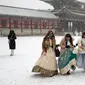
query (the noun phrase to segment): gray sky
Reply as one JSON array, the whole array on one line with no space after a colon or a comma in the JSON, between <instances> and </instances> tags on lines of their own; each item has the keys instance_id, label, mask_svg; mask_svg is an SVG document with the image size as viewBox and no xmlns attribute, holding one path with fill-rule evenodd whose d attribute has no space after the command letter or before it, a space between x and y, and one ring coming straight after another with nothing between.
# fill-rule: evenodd
<instances>
[{"instance_id":1,"label":"gray sky","mask_svg":"<svg viewBox=\"0 0 85 85\"><path fill-rule=\"evenodd\" d=\"M21 7L35 9L52 9L54 8L50 5L41 1L37 0L0 0L0 5L5 5L12 6ZM84 1L85 3L85 0L78 0L80 1Z\"/></svg>"}]
</instances>

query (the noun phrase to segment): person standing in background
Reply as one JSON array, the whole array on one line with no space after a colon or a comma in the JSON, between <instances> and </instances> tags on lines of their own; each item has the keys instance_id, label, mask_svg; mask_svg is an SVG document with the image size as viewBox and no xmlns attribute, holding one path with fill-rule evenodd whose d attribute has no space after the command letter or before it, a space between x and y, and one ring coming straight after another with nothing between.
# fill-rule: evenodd
<instances>
[{"instance_id":1,"label":"person standing in background","mask_svg":"<svg viewBox=\"0 0 85 85\"><path fill-rule=\"evenodd\" d=\"M9 34L8 35L9 45L9 49L11 49L10 57L11 56L15 55L14 54L14 49L16 49L16 43L15 38L16 40L16 35L14 31L15 30L10 30Z\"/></svg>"}]
</instances>

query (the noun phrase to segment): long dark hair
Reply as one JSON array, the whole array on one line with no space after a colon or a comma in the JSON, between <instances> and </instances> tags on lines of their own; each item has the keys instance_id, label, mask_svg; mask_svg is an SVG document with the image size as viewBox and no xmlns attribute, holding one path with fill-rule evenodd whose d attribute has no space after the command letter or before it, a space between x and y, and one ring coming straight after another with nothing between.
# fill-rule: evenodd
<instances>
[{"instance_id":1,"label":"long dark hair","mask_svg":"<svg viewBox=\"0 0 85 85\"><path fill-rule=\"evenodd\" d=\"M73 38L72 37L69 33L65 35L65 40L67 45L67 41L66 38L69 37L70 38L70 42L73 47Z\"/></svg>"},{"instance_id":2,"label":"long dark hair","mask_svg":"<svg viewBox=\"0 0 85 85\"><path fill-rule=\"evenodd\" d=\"M82 33L82 38L84 38L85 32Z\"/></svg>"},{"instance_id":3,"label":"long dark hair","mask_svg":"<svg viewBox=\"0 0 85 85\"><path fill-rule=\"evenodd\" d=\"M10 30L9 35L15 35L15 34L14 30Z\"/></svg>"},{"instance_id":4,"label":"long dark hair","mask_svg":"<svg viewBox=\"0 0 85 85\"><path fill-rule=\"evenodd\" d=\"M52 39L55 38L54 34L50 29L46 35L47 38L48 36Z\"/></svg>"}]
</instances>

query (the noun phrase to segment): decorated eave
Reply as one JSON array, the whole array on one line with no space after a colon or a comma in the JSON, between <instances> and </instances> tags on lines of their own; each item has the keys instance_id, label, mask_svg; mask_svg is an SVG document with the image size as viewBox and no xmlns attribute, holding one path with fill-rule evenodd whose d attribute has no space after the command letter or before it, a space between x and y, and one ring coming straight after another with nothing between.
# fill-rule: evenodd
<instances>
[{"instance_id":1,"label":"decorated eave","mask_svg":"<svg viewBox=\"0 0 85 85\"><path fill-rule=\"evenodd\" d=\"M54 0L52 0L41 0L39 1L50 2Z\"/></svg>"},{"instance_id":2,"label":"decorated eave","mask_svg":"<svg viewBox=\"0 0 85 85\"><path fill-rule=\"evenodd\" d=\"M52 5L53 6L54 1L52 0L39 0L45 2Z\"/></svg>"},{"instance_id":3,"label":"decorated eave","mask_svg":"<svg viewBox=\"0 0 85 85\"><path fill-rule=\"evenodd\" d=\"M85 13L75 12L70 10L65 7L62 8L62 9L54 11L53 13L57 16L59 16L59 19L62 20L66 20L79 21L85 21Z\"/></svg>"},{"instance_id":4,"label":"decorated eave","mask_svg":"<svg viewBox=\"0 0 85 85\"><path fill-rule=\"evenodd\" d=\"M77 8L75 9L80 10L85 11L85 10L82 10L82 6L84 6L85 8L85 3L83 2L81 2L77 0L73 1L75 0L66 0L68 1L64 0L39 0L45 2L53 6L55 10L58 9L62 8L64 6L68 6L69 8L69 6L73 8L73 9ZM66 1L66 2L65 3L65 1ZM72 6L72 4L73 4L73 5Z\"/></svg>"},{"instance_id":5,"label":"decorated eave","mask_svg":"<svg viewBox=\"0 0 85 85\"><path fill-rule=\"evenodd\" d=\"M0 16L9 16L13 17L12 16L20 17L24 17L28 18L26 17L33 18L37 18L50 19L58 19L58 17L57 17L51 12L47 10L40 10L30 9L17 7L8 6L0 5Z\"/></svg>"}]
</instances>

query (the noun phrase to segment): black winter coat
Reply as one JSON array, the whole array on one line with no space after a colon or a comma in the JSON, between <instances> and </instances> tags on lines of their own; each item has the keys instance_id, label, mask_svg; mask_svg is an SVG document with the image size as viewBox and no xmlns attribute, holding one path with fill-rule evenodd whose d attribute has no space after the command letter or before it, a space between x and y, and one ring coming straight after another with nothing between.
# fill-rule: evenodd
<instances>
[{"instance_id":1,"label":"black winter coat","mask_svg":"<svg viewBox=\"0 0 85 85\"><path fill-rule=\"evenodd\" d=\"M9 49L16 49L16 43L15 38L16 40L16 35L14 34L11 35L11 34L8 35L9 43Z\"/></svg>"}]
</instances>

